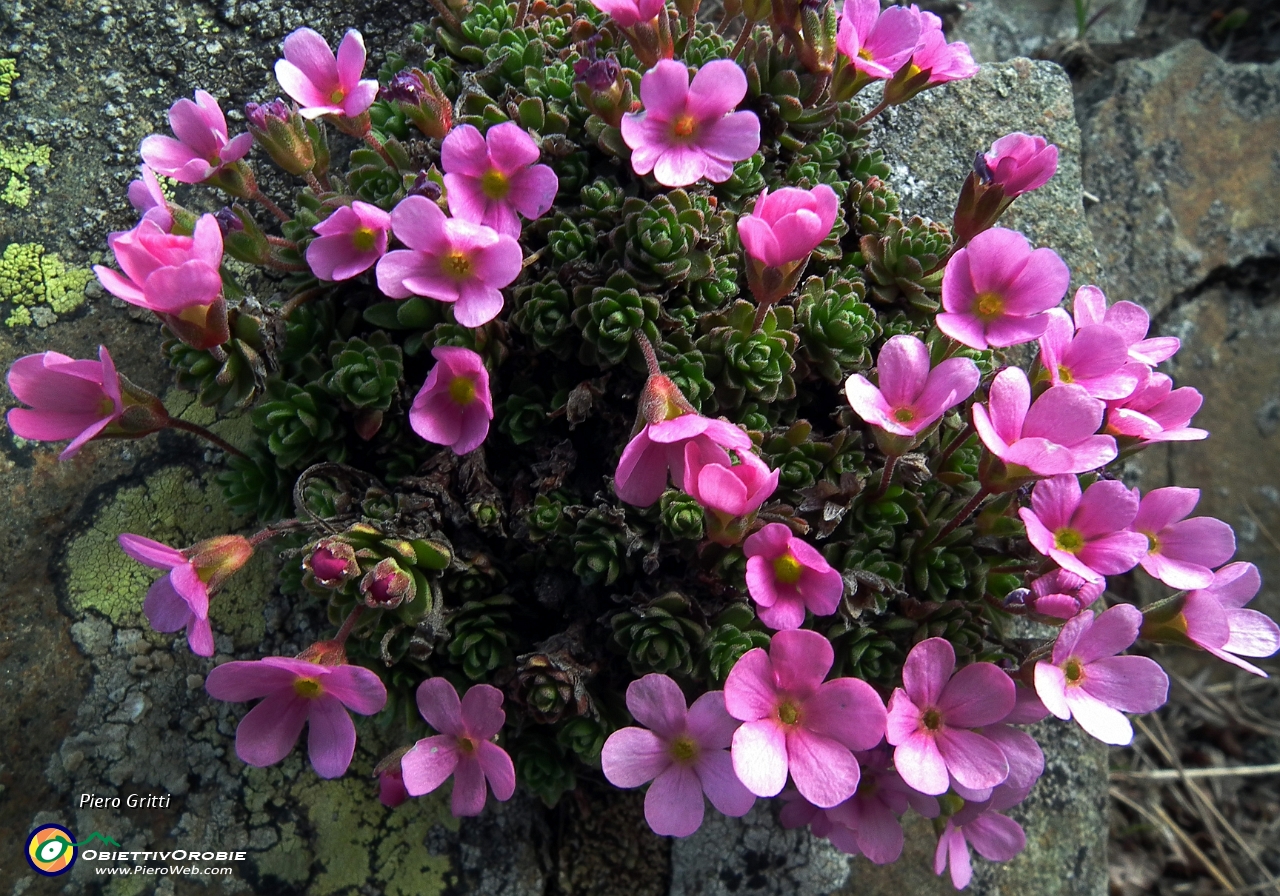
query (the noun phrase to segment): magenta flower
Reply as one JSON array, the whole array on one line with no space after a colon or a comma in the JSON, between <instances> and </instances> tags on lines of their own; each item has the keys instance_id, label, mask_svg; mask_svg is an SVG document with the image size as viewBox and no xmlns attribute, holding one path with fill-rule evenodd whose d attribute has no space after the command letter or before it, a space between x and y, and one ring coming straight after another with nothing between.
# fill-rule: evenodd
<instances>
[{"instance_id":1,"label":"magenta flower","mask_svg":"<svg viewBox=\"0 0 1280 896\"><path fill-rule=\"evenodd\" d=\"M809 190L785 187L770 194L767 188L758 197L751 212L739 218L736 226L746 255L768 266L778 268L791 263L803 261L829 234L839 211L839 201L834 191L824 183Z\"/></svg>"},{"instance_id":2,"label":"magenta flower","mask_svg":"<svg viewBox=\"0 0 1280 896\"><path fill-rule=\"evenodd\" d=\"M718 183L731 177L733 163L750 158L760 146L760 125L754 112L734 110L747 94L747 80L741 68L733 60L721 59L707 62L690 82L686 65L664 58L642 76L640 91L644 111L622 116L621 135L632 152L631 163L636 175L653 174L659 183L669 187L687 186L703 178Z\"/></svg>"},{"instance_id":3,"label":"magenta flower","mask_svg":"<svg viewBox=\"0 0 1280 896\"><path fill-rule=\"evenodd\" d=\"M741 541L751 517L776 489L780 474L779 470L771 471L759 457L747 450L736 451L738 463L734 464L726 451L708 439L693 439L685 444L685 473L684 490L704 508L708 522L708 536L718 543L729 545Z\"/></svg>"},{"instance_id":4,"label":"magenta flower","mask_svg":"<svg viewBox=\"0 0 1280 896\"><path fill-rule=\"evenodd\" d=\"M1050 320L1045 312L1056 306L1065 294L1069 281L1069 269L1052 249L1044 248L1032 250L1026 238L1018 232L996 227L978 234L948 261L942 283L942 301L945 311L937 315L937 325L946 335L972 348L1006 347L1035 340L1043 334Z\"/></svg>"},{"instance_id":5,"label":"magenta flower","mask_svg":"<svg viewBox=\"0 0 1280 896\"><path fill-rule=\"evenodd\" d=\"M893 6L881 12L879 0L848 0L844 6L837 33L836 47L860 73L873 80L889 79L910 60L918 42L921 28L920 15L918 9Z\"/></svg>"},{"instance_id":6,"label":"magenta flower","mask_svg":"<svg viewBox=\"0 0 1280 896\"><path fill-rule=\"evenodd\" d=\"M1208 431L1188 425L1203 403L1203 396L1192 387L1172 388L1172 379L1165 374L1153 372L1147 381L1128 398L1109 403L1105 431L1116 436L1132 438L1145 442L1156 442L1202 440L1208 437Z\"/></svg>"},{"instance_id":7,"label":"magenta flower","mask_svg":"<svg viewBox=\"0 0 1280 896\"><path fill-rule=\"evenodd\" d=\"M733 735L732 754L734 771L747 789L758 796L771 797L782 791L789 773L801 795L822 809L837 805L857 792L861 771L853 750L868 750L880 742L884 732L885 710L881 699L867 683L850 677L823 681L835 658L831 643L817 631L795 630L778 632L773 638L767 654L763 648L753 648L741 657L730 672L725 685L725 704L729 714L745 723Z\"/></svg>"},{"instance_id":8,"label":"magenta flower","mask_svg":"<svg viewBox=\"0 0 1280 896\"><path fill-rule=\"evenodd\" d=\"M1280 649L1280 629L1274 621L1259 611L1244 608L1262 586L1257 567L1253 563L1235 562L1218 569L1210 586L1188 593L1183 613L1188 622L1187 634L1193 641L1215 656L1259 676L1268 677L1266 672L1240 657L1270 657ZM1207 625L1216 636L1197 640L1194 630ZM1216 634L1224 629L1226 640L1220 640Z\"/></svg>"},{"instance_id":9,"label":"magenta flower","mask_svg":"<svg viewBox=\"0 0 1280 896\"><path fill-rule=\"evenodd\" d=\"M306 259L314 275L323 281L340 281L350 279L369 269L385 254L391 222L390 214L371 204L356 200L349 207L343 206L312 228L320 236L310 242L306 251Z\"/></svg>"},{"instance_id":10,"label":"magenta flower","mask_svg":"<svg viewBox=\"0 0 1280 896\"><path fill-rule=\"evenodd\" d=\"M1126 344L1130 360L1154 366L1173 356L1180 349L1180 340L1175 337L1163 337L1145 338L1151 324L1148 312L1137 304L1125 301L1118 302L1108 308L1106 297L1097 286L1087 285L1079 288L1073 297L1073 313L1076 326L1081 329L1090 325L1104 325L1119 334Z\"/></svg>"},{"instance_id":11,"label":"magenta flower","mask_svg":"<svg viewBox=\"0 0 1280 896\"><path fill-rule=\"evenodd\" d=\"M1236 542L1233 530L1227 523L1212 517L1185 519L1199 501L1200 489L1168 487L1150 491L1142 498L1138 512L1129 527L1147 538L1150 547L1139 562L1146 572L1173 588L1184 590L1210 587L1214 580L1213 569L1229 560L1235 552Z\"/></svg>"},{"instance_id":12,"label":"magenta flower","mask_svg":"<svg viewBox=\"0 0 1280 896\"><path fill-rule=\"evenodd\" d=\"M1138 564L1148 548L1146 537L1127 528L1136 517L1139 507L1138 495L1116 480L1096 480L1083 494L1076 475L1062 474L1040 481L1032 491L1032 507L1020 509L1019 513L1026 527L1027 538L1039 552L1051 558L1063 568L1091 581L1128 571Z\"/></svg>"},{"instance_id":13,"label":"magenta flower","mask_svg":"<svg viewBox=\"0 0 1280 896\"><path fill-rule=\"evenodd\" d=\"M106 290L124 301L150 310L159 316L181 340L198 349L206 349L226 342L229 337L220 271L223 253L222 234L214 215L205 214L196 223L193 237L167 233L155 220L145 218L132 230L108 235L108 243L124 275L102 265L95 265L93 270Z\"/></svg>"},{"instance_id":14,"label":"magenta flower","mask_svg":"<svg viewBox=\"0 0 1280 896\"><path fill-rule=\"evenodd\" d=\"M1120 603L1096 617L1088 610L1068 621L1059 634L1049 661L1037 661L1034 672L1036 691L1045 706L1057 717L1065 720L1073 717L1087 733L1105 743L1124 746L1132 741L1132 726L1122 712L1145 713L1157 709L1167 698L1168 678L1155 661L1144 656L1116 656L1135 642L1143 620L1142 613L1131 605Z\"/></svg>"},{"instance_id":15,"label":"magenta flower","mask_svg":"<svg viewBox=\"0 0 1280 896\"><path fill-rule=\"evenodd\" d=\"M950 358L931 369L928 347L913 335L899 335L891 338L882 347L877 360L879 387L874 386L861 374L852 374L845 385L846 395L854 411L867 423L890 434L914 441L949 409L967 399L976 389L981 377L976 364L968 358Z\"/></svg>"},{"instance_id":16,"label":"magenta flower","mask_svg":"<svg viewBox=\"0 0 1280 896\"><path fill-rule=\"evenodd\" d=\"M237 728L236 751L242 762L259 768L279 762L292 750L305 723L310 723L308 750L312 766L321 778L338 778L346 772L355 751L356 732L347 710L367 716L378 712L386 705L386 689L376 673L354 665L323 665L300 659L270 656L256 661L235 661L222 664L210 672L206 680L206 690L213 698L234 703L265 698L245 715Z\"/></svg>"},{"instance_id":17,"label":"magenta flower","mask_svg":"<svg viewBox=\"0 0 1280 896\"><path fill-rule=\"evenodd\" d=\"M1012 199L1043 186L1056 172L1058 161L1058 149L1056 145L1048 144L1044 137L1015 132L1001 137L994 142L990 151L983 155L983 160L990 175L990 182L1000 186L1006 199Z\"/></svg>"},{"instance_id":18,"label":"magenta flower","mask_svg":"<svg viewBox=\"0 0 1280 896\"><path fill-rule=\"evenodd\" d=\"M645 817L652 830L661 836L687 837L699 828L704 816L704 793L720 813L738 818L750 810L756 799L735 776L729 748L739 723L726 712L723 691L712 691L702 694L689 708L679 686L666 675L649 674L629 684L626 696L627 706L635 720L648 728L629 727L613 732L605 743L601 757L604 774L611 783L620 788L634 788L652 780L645 799Z\"/></svg>"},{"instance_id":19,"label":"magenta flower","mask_svg":"<svg viewBox=\"0 0 1280 896\"><path fill-rule=\"evenodd\" d=\"M888 705L886 740L896 748L893 762L906 784L924 794L937 795L947 792L951 777L971 789L995 787L1008 777L1010 767L1001 749L989 739L971 730L1002 721L1015 705L1015 685L1011 678L991 663L972 663L955 673L955 652L943 638L928 638L912 648L903 667L903 687L894 690Z\"/></svg>"},{"instance_id":20,"label":"magenta flower","mask_svg":"<svg viewBox=\"0 0 1280 896\"><path fill-rule=\"evenodd\" d=\"M928 73L926 88L953 81L970 78L980 69L974 62L966 43L958 41L948 44L943 33L941 19L932 12L920 12L920 36L907 70L908 74ZM911 9L917 10L916 4L912 4Z\"/></svg>"},{"instance_id":21,"label":"magenta flower","mask_svg":"<svg viewBox=\"0 0 1280 896\"><path fill-rule=\"evenodd\" d=\"M558 178L550 166L537 164L540 154L539 147L528 133L511 121L491 127L483 137L475 127L468 125L457 126L444 138L441 149L441 160L450 213L456 217L489 227L503 235L518 239L521 232L520 215L532 221L550 210L558 189Z\"/></svg>"},{"instance_id":22,"label":"magenta flower","mask_svg":"<svg viewBox=\"0 0 1280 896\"><path fill-rule=\"evenodd\" d=\"M388 252L376 264L378 287L387 296L398 299L418 295L453 304L456 321L465 327L478 327L490 321L501 311L504 301L500 290L514 281L521 272L523 257L519 244L512 238L483 225L456 218L447 218L436 204L423 196L407 196L391 211L391 222L393 234L410 248Z\"/></svg>"},{"instance_id":23,"label":"magenta flower","mask_svg":"<svg viewBox=\"0 0 1280 896\"><path fill-rule=\"evenodd\" d=\"M472 350L460 347L438 346L431 351L437 361L414 400L410 410L410 425L417 434L429 442L448 446L458 455L466 454L478 447L486 438L493 415L488 373L480 356Z\"/></svg>"},{"instance_id":24,"label":"magenta flower","mask_svg":"<svg viewBox=\"0 0 1280 896\"><path fill-rule=\"evenodd\" d=\"M998 813L1021 800L992 798L989 802L969 803L947 821L935 851L934 874L941 875L950 864L950 875L953 885L958 889L966 888L972 877L972 865L969 850L970 845L984 858L990 861L1002 862L1011 860L1026 847L1025 832L1017 822Z\"/></svg>"},{"instance_id":25,"label":"magenta flower","mask_svg":"<svg viewBox=\"0 0 1280 896\"><path fill-rule=\"evenodd\" d=\"M357 119L374 103L379 86L376 79L360 80L367 56L360 31L348 30L340 43L336 57L323 37L313 30L305 27L294 31L285 38L283 45L284 58L275 63L276 78L286 93L301 105L299 112L306 119L328 114Z\"/></svg>"},{"instance_id":26,"label":"magenta flower","mask_svg":"<svg viewBox=\"0 0 1280 896\"><path fill-rule=\"evenodd\" d=\"M685 447L694 441L708 448L716 446L724 450L748 451L752 446L751 438L739 427L725 421L694 414L684 414L658 423L647 423L625 448L615 474L615 491L621 500L638 507L647 507L657 501L666 487L669 474L676 488L685 488Z\"/></svg>"},{"instance_id":27,"label":"magenta flower","mask_svg":"<svg viewBox=\"0 0 1280 896\"><path fill-rule=\"evenodd\" d=\"M422 716L439 734L419 740L401 760L404 785L410 795L418 796L434 791L450 776L455 776L450 808L455 817L476 816L482 811L487 798L486 781L499 801L510 800L515 788L514 767L508 753L493 742L505 721L502 692L489 685L472 685L460 702L454 687L443 678L430 678L421 683L417 691L417 703Z\"/></svg>"},{"instance_id":28,"label":"magenta flower","mask_svg":"<svg viewBox=\"0 0 1280 896\"><path fill-rule=\"evenodd\" d=\"M861 853L855 831L836 817L847 802L828 809L819 808L807 800L794 787L789 787L780 794L783 806L779 813L779 821L786 830L808 826L812 835L826 839L839 850L849 855L857 855ZM841 817L847 817L845 812Z\"/></svg>"},{"instance_id":29,"label":"magenta flower","mask_svg":"<svg viewBox=\"0 0 1280 896\"><path fill-rule=\"evenodd\" d=\"M214 642L208 612L210 598L232 574L252 557L253 547L242 536L230 535L208 539L181 551L141 536L125 533L118 537L119 544L128 556L150 567L169 571L169 575L156 580L149 589L143 604L143 612L152 628L159 632L174 632L186 628L189 647L197 656L213 656Z\"/></svg>"},{"instance_id":30,"label":"magenta flower","mask_svg":"<svg viewBox=\"0 0 1280 896\"><path fill-rule=\"evenodd\" d=\"M130 183L127 189L128 198L132 206L140 213L143 219L151 219L163 230L167 232L171 230L173 222L172 214L168 207L168 203L154 171L147 164L139 165L140 178Z\"/></svg>"},{"instance_id":31,"label":"magenta flower","mask_svg":"<svg viewBox=\"0 0 1280 896\"><path fill-rule=\"evenodd\" d=\"M14 362L7 374L8 385L13 394L30 408L12 408L7 415L8 425L16 436L35 441L72 440L58 457L63 460L74 457L83 446L120 418L124 411L120 383L113 361L104 345L99 347L99 361L77 360L53 351L21 357Z\"/></svg>"},{"instance_id":32,"label":"magenta flower","mask_svg":"<svg viewBox=\"0 0 1280 896\"><path fill-rule=\"evenodd\" d=\"M204 90L195 90L195 102L184 98L173 104L169 112L170 126L177 139L163 135L152 135L144 138L139 151L145 163L156 171L183 183L200 183L246 156L253 145L252 135L245 133L229 140L225 118L216 100Z\"/></svg>"},{"instance_id":33,"label":"magenta flower","mask_svg":"<svg viewBox=\"0 0 1280 896\"><path fill-rule=\"evenodd\" d=\"M400 763L400 757L396 757L394 763L377 772L377 776L379 792L379 801L388 808L394 808L404 803L410 797L404 783L403 772Z\"/></svg>"},{"instance_id":34,"label":"magenta flower","mask_svg":"<svg viewBox=\"0 0 1280 896\"><path fill-rule=\"evenodd\" d=\"M664 8L664 0L591 0L592 4L599 10L612 18L621 28L630 28L638 24L648 22L654 19Z\"/></svg>"},{"instance_id":35,"label":"magenta flower","mask_svg":"<svg viewBox=\"0 0 1280 896\"><path fill-rule=\"evenodd\" d=\"M832 568L818 551L802 540L794 537L789 527L779 523L770 523L748 537L742 547L747 560L746 580L749 593L759 607L758 616L763 623L777 630L797 629L804 621L806 608L818 616L832 615L836 610L844 589L843 579L839 571Z\"/></svg>"},{"instance_id":36,"label":"magenta flower","mask_svg":"<svg viewBox=\"0 0 1280 896\"><path fill-rule=\"evenodd\" d=\"M991 383L988 405L974 404L972 410L974 426L987 449L1006 464L1022 468L1039 477L1071 472L1082 472L1104 466L1116 458L1118 451L1114 437L1095 435L1101 422L1104 405L1077 385L1052 386L1032 404L1030 383L1021 369L1013 367L1000 371Z\"/></svg>"},{"instance_id":37,"label":"magenta flower","mask_svg":"<svg viewBox=\"0 0 1280 896\"><path fill-rule=\"evenodd\" d=\"M1076 330L1071 317L1063 310L1055 308L1047 311L1048 325L1039 340L1040 352L1039 362L1052 385L1073 384L1081 387L1092 397L1102 399L1119 399L1127 397L1146 379L1147 371L1144 365L1129 362L1129 349L1119 333L1106 325L1088 325Z\"/></svg>"},{"instance_id":38,"label":"magenta flower","mask_svg":"<svg viewBox=\"0 0 1280 896\"><path fill-rule=\"evenodd\" d=\"M1105 578L1092 581L1065 569L1057 569L1034 580L1030 586L1031 595L1026 602L1034 612L1065 620L1072 618L1095 602L1105 590Z\"/></svg>"}]
</instances>

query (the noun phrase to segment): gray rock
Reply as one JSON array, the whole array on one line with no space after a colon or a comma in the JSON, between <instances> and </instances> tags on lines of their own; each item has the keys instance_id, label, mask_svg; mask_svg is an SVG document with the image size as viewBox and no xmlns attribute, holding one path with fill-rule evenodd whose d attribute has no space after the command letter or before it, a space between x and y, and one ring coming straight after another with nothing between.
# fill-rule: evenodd
<instances>
[{"instance_id":1,"label":"gray rock","mask_svg":"<svg viewBox=\"0 0 1280 896\"><path fill-rule=\"evenodd\" d=\"M1055 43L1068 43L1078 38L1075 0L973 0L965 5L964 13L949 35L951 39L966 41L975 60L981 63L1001 61L1018 56L1031 56ZM1087 39L1090 44L1099 45L1115 44L1132 38L1145 10L1147 0L1118 0L1088 29ZM1108 4L1095 0L1091 5L1096 9Z\"/></svg>"}]
</instances>

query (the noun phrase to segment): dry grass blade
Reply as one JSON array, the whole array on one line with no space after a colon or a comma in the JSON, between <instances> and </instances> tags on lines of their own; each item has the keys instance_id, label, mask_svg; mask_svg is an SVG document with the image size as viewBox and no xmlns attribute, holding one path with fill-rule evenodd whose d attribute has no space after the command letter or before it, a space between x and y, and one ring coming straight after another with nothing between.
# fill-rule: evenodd
<instances>
[{"instance_id":1,"label":"dry grass blade","mask_svg":"<svg viewBox=\"0 0 1280 896\"><path fill-rule=\"evenodd\" d=\"M1165 769L1118 771L1110 773L1110 779L1114 781L1154 781L1158 782L1188 779L1240 777L1263 775L1280 775L1280 763L1264 765L1181 769Z\"/></svg>"},{"instance_id":2,"label":"dry grass blade","mask_svg":"<svg viewBox=\"0 0 1280 896\"><path fill-rule=\"evenodd\" d=\"M1153 825L1166 830L1175 837L1182 846L1202 865L1224 890L1232 893L1237 892L1237 888L1195 843L1193 839L1174 822L1161 807L1156 806L1146 808L1113 786L1109 791L1111 797L1136 812Z\"/></svg>"}]
</instances>

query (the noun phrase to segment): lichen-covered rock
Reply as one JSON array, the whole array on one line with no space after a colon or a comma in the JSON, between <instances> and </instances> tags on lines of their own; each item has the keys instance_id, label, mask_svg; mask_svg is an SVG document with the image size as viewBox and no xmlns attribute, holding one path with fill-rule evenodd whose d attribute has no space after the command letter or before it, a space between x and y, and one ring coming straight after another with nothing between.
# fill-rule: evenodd
<instances>
[{"instance_id":1,"label":"lichen-covered rock","mask_svg":"<svg viewBox=\"0 0 1280 896\"><path fill-rule=\"evenodd\" d=\"M966 41L975 60L981 63L1003 61L1018 56L1032 56L1056 42L1071 42L1079 37L1075 0L972 0L964 4L962 15L950 34L951 39ZM1146 10L1146 0L1118 0L1110 4L1093 3L1087 14L1092 16L1100 10L1106 9L1089 28L1087 34L1088 44L1102 46L1131 39Z\"/></svg>"}]
</instances>

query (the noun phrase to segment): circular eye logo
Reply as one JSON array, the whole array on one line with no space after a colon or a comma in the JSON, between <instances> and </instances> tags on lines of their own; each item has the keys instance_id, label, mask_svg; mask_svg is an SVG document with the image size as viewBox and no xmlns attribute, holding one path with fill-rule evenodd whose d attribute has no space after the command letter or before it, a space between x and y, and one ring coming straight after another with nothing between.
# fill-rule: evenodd
<instances>
[{"instance_id":1,"label":"circular eye logo","mask_svg":"<svg viewBox=\"0 0 1280 896\"><path fill-rule=\"evenodd\" d=\"M31 832L26 842L26 854L28 862L35 871L46 876L55 876L65 873L73 865L77 855L74 836L67 829L55 824L46 824Z\"/></svg>"}]
</instances>

